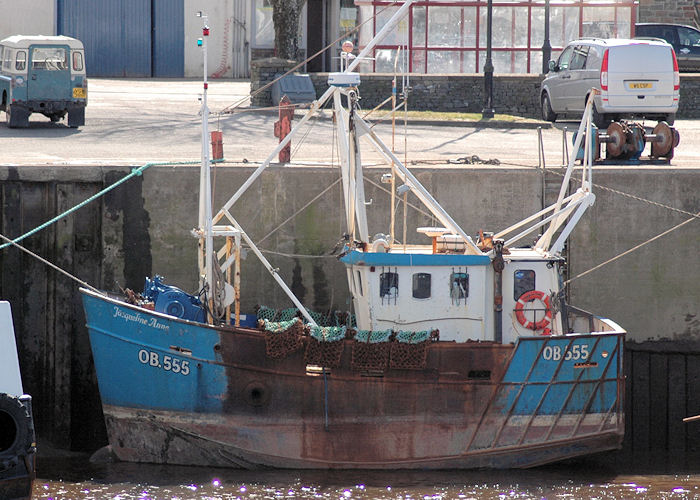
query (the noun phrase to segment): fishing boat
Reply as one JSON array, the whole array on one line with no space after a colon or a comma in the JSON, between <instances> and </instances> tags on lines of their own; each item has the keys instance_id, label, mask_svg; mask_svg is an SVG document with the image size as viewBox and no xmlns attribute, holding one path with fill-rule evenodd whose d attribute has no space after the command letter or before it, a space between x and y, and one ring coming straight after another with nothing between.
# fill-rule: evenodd
<instances>
[{"instance_id":1,"label":"fishing boat","mask_svg":"<svg viewBox=\"0 0 700 500\"><path fill-rule=\"evenodd\" d=\"M198 261L203 295L192 295L163 283L160 277L147 278L143 293L116 294L81 288L110 447L119 459L127 461L233 467L375 469L508 468L530 467L620 447L624 432L623 329L613 321L576 308L566 302L564 244L593 200L591 158L586 153L580 170L569 162L556 202L506 229L470 236L417 179L358 113L360 76L355 67L408 11L408 0L343 72L330 74L328 88L298 124L216 213L212 206L205 71L202 105L202 158L198 229ZM346 231L337 259L345 269L353 308L348 314L325 315L306 309L234 216L236 202L306 122L328 101L333 103L340 152ZM365 200L361 143L370 143L385 159L393 203L411 193L429 210L438 226L417 228L422 245L396 241L393 222L389 234L371 233L367 211L374 206ZM257 256L294 305L281 311L260 308L253 321L240 310L240 252L244 244ZM591 134L591 105L589 101L575 142L576 151ZM581 187L569 194L567 188L575 170L581 174Z\"/></svg>"},{"instance_id":2,"label":"fishing boat","mask_svg":"<svg viewBox=\"0 0 700 500\"><path fill-rule=\"evenodd\" d=\"M35 476L35 462L36 448L32 410L32 399L30 395L24 394L17 352L10 302L0 300L0 498L10 500L29 499L32 495L32 487Z\"/></svg>"}]
</instances>

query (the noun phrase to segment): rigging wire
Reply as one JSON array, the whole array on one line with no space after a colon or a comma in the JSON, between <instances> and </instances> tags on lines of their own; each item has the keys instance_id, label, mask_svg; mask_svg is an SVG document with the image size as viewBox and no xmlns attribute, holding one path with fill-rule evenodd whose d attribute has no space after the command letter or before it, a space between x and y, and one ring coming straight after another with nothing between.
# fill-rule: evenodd
<instances>
[{"instance_id":1,"label":"rigging wire","mask_svg":"<svg viewBox=\"0 0 700 500\"><path fill-rule=\"evenodd\" d=\"M341 180L336 178L336 180L315 196L308 202L293 214L290 216L257 242L256 245L258 245L265 240L270 236L277 231L294 218L300 213L307 208L323 195L337 184Z\"/></svg>"},{"instance_id":2,"label":"rigging wire","mask_svg":"<svg viewBox=\"0 0 700 500\"><path fill-rule=\"evenodd\" d=\"M578 274L578 275L565 281L565 285L594 271L633 252L674 231L687 224L696 220L700 215L700 211L696 214L693 214L693 217L682 222L663 232L658 235L651 238L599 264L588 270Z\"/></svg>"}]
</instances>

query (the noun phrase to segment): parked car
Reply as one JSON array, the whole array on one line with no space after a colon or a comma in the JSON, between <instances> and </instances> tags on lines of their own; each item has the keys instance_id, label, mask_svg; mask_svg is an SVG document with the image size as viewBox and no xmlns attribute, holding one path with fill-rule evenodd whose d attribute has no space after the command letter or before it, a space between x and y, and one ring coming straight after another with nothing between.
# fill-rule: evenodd
<instances>
[{"instance_id":1,"label":"parked car","mask_svg":"<svg viewBox=\"0 0 700 500\"><path fill-rule=\"evenodd\" d=\"M677 24L657 23L639 23L635 25L635 37L650 37L662 39L666 41L673 46L677 57L680 72L700 72L700 30L690 26Z\"/></svg>"},{"instance_id":2,"label":"parked car","mask_svg":"<svg viewBox=\"0 0 700 500\"><path fill-rule=\"evenodd\" d=\"M559 114L582 114L592 88L598 88L601 92L594 99L593 119L597 127L606 128L613 119L640 117L673 123L678 108L680 81L676 57L672 47L666 41L658 40L599 39L577 39L569 43L561 53L556 61L549 61L549 71L541 84L540 99L543 119L554 122Z\"/></svg>"},{"instance_id":3,"label":"parked car","mask_svg":"<svg viewBox=\"0 0 700 500\"><path fill-rule=\"evenodd\" d=\"M64 36L30 36L16 35L0 40L0 109L5 112L8 127L28 127L31 113L41 113L55 122L68 115L68 126L73 127L84 125L87 100L87 81L85 69L85 60L83 44L78 40Z\"/></svg>"}]
</instances>

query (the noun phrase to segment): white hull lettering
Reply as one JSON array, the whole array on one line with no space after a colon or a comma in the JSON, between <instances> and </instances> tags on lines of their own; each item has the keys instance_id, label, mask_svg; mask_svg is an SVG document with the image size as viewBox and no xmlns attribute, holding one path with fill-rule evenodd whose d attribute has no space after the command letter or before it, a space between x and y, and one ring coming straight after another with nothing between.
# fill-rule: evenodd
<instances>
[{"instance_id":1,"label":"white hull lettering","mask_svg":"<svg viewBox=\"0 0 700 500\"><path fill-rule=\"evenodd\" d=\"M141 313L137 312L126 311L115 305L114 307L113 317L123 319L127 322L134 322L141 325L150 327L158 330L169 331L169 325L160 322L158 318L141 316Z\"/></svg>"},{"instance_id":2,"label":"white hull lettering","mask_svg":"<svg viewBox=\"0 0 700 500\"><path fill-rule=\"evenodd\" d=\"M189 360L185 360L167 355L160 355L156 352L155 352L142 349L138 351L138 359L140 363L174 373L178 373L185 376L190 374Z\"/></svg>"}]
</instances>

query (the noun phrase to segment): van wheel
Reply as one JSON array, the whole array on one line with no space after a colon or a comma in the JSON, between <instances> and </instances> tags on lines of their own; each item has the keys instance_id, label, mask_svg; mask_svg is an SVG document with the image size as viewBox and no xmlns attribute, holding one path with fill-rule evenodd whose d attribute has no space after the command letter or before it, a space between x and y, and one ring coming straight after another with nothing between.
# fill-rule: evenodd
<instances>
[{"instance_id":1,"label":"van wheel","mask_svg":"<svg viewBox=\"0 0 700 500\"><path fill-rule=\"evenodd\" d=\"M675 114L670 114L666 116L664 121L670 126L671 126L674 124L675 120Z\"/></svg>"},{"instance_id":2,"label":"van wheel","mask_svg":"<svg viewBox=\"0 0 700 500\"><path fill-rule=\"evenodd\" d=\"M558 114L554 113L551 107L550 99L547 93L543 93L541 101L541 109L542 117L545 121L554 122L556 121L557 115Z\"/></svg>"},{"instance_id":3,"label":"van wheel","mask_svg":"<svg viewBox=\"0 0 700 500\"><path fill-rule=\"evenodd\" d=\"M596 107L593 103L592 114L592 120L596 127L600 129L607 129L611 122L610 116L603 113L599 113Z\"/></svg>"}]
</instances>

